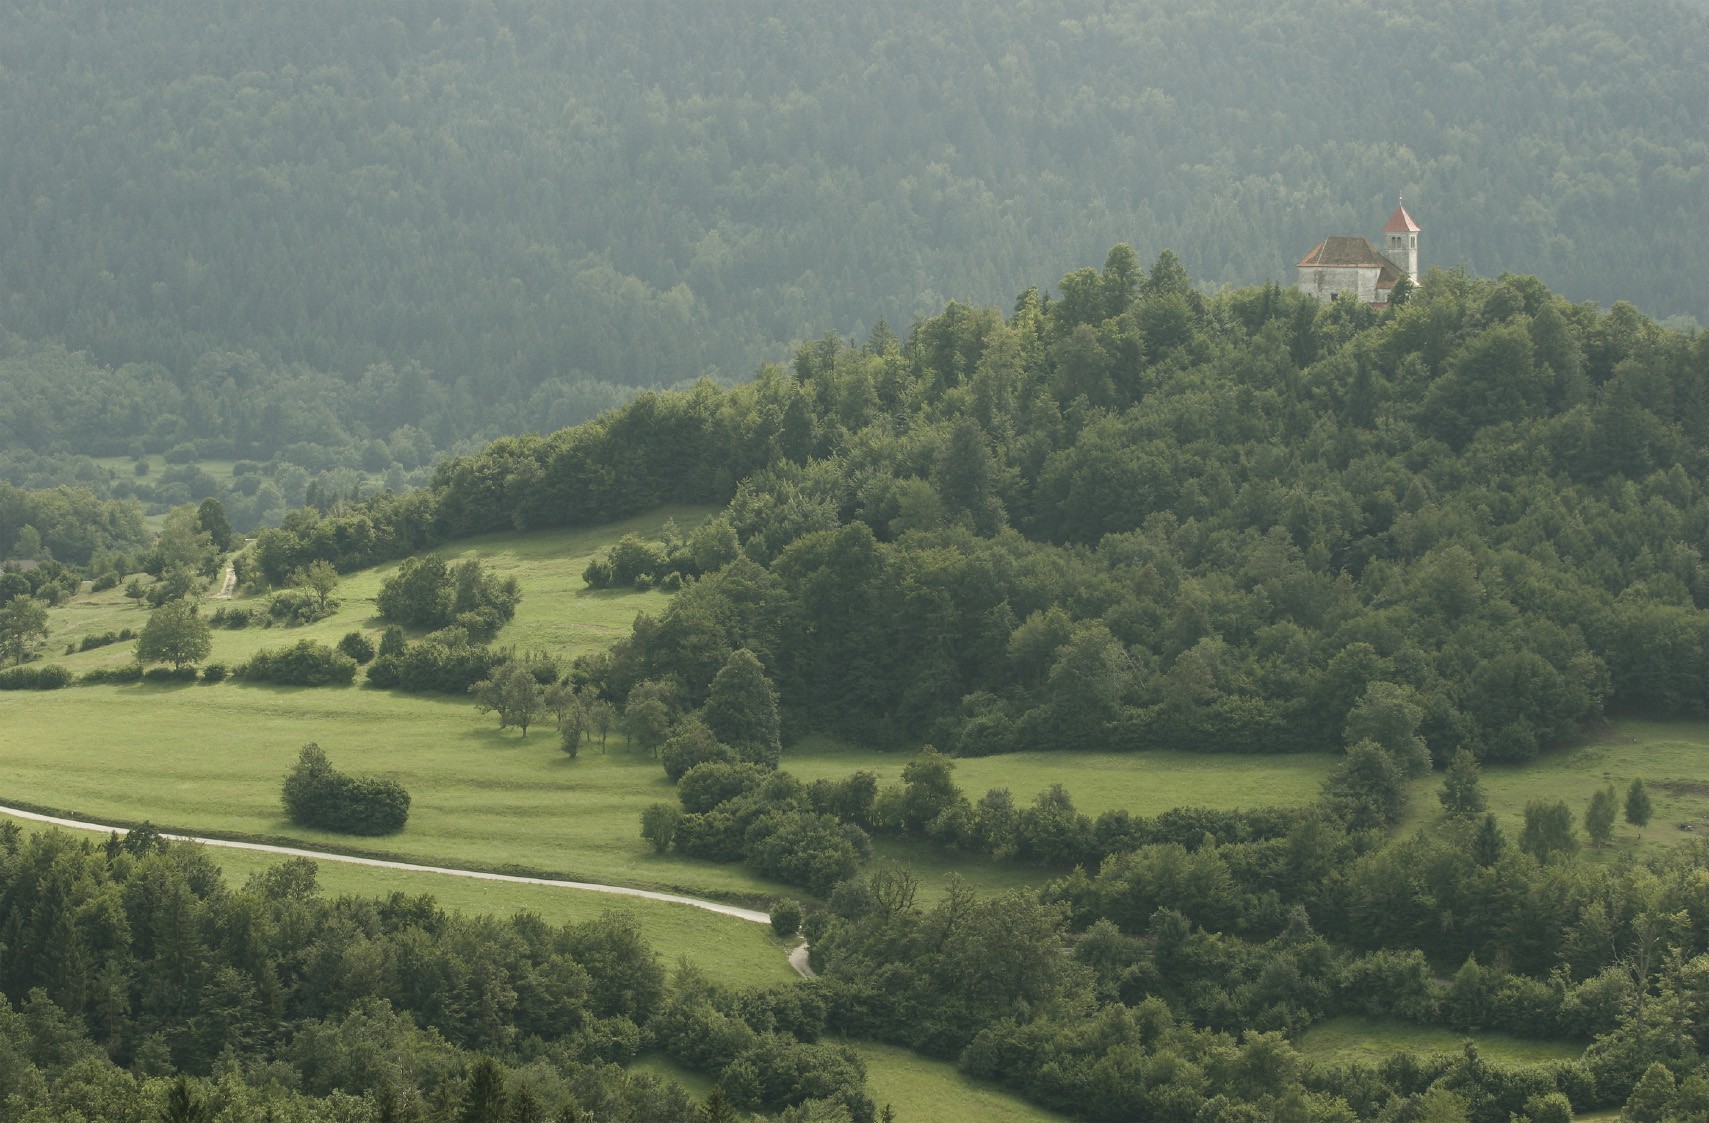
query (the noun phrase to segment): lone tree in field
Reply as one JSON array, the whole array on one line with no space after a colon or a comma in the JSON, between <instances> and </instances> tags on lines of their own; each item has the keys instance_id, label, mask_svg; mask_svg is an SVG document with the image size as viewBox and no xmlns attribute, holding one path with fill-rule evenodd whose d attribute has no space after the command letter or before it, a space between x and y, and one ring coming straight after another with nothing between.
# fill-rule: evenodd
<instances>
[{"instance_id":1,"label":"lone tree in field","mask_svg":"<svg viewBox=\"0 0 1709 1123\"><path fill-rule=\"evenodd\" d=\"M1612 839L1617 814L1617 796L1614 788L1611 784L1594 792L1587 808L1584 819L1586 831L1594 847L1599 849L1605 847Z\"/></svg>"},{"instance_id":2,"label":"lone tree in field","mask_svg":"<svg viewBox=\"0 0 1709 1123\"><path fill-rule=\"evenodd\" d=\"M1652 810L1651 800L1641 778L1634 778L1627 792L1624 813L1626 821L1630 824L1640 828L1646 825L1651 818Z\"/></svg>"},{"instance_id":3,"label":"lone tree in field","mask_svg":"<svg viewBox=\"0 0 1709 1123\"><path fill-rule=\"evenodd\" d=\"M1566 854L1576 850L1578 844L1573 824L1573 816L1565 803L1561 801L1535 800L1528 803L1524 813L1525 825L1521 835L1520 848L1541 863L1546 863L1557 854Z\"/></svg>"},{"instance_id":4,"label":"lone tree in field","mask_svg":"<svg viewBox=\"0 0 1709 1123\"><path fill-rule=\"evenodd\" d=\"M734 651L714 678L701 717L719 742L729 745L745 761L775 767L781 755L779 718L775 692L759 660L752 651L745 648Z\"/></svg>"},{"instance_id":5,"label":"lone tree in field","mask_svg":"<svg viewBox=\"0 0 1709 1123\"><path fill-rule=\"evenodd\" d=\"M477 708L482 712L497 711L502 729L517 725L525 738L529 726L545 709L543 692L531 673L519 662L512 660L501 665L493 671L491 677L473 684L469 689L476 699Z\"/></svg>"},{"instance_id":6,"label":"lone tree in field","mask_svg":"<svg viewBox=\"0 0 1709 1123\"><path fill-rule=\"evenodd\" d=\"M1456 751L1445 777L1442 790L1439 795L1440 801L1448 814L1454 816L1472 816L1485 810L1486 802L1480 784L1480 769L1471 752L1463 747Z\"/></svg>"},{"instance_id":7,"label":"lone tree in field","mask_svg":"<svg viewBox=\"0 0 1709 1123\"><path fill-rule=\"evenodd\" d=\"M211 649L211 631L207 622L200 617L195 606L186 599L170 600L154 611L140 633L137 644L137 660L142 663L171 662L176 670L205 658Z\"/></svg>"},{"instance_id":8,"label":"lone tree in field","mask_svg":"<svg viewBox=\"0 0 1709 1123\"><path fill-rule=\"evenodd\" d=\"M316 559L298 570L291 576L292 584L309 591L315 596L318 610L323 613L327 612L332 596L340 581L340 576L334 566L326 559Z\"/></svg>"},{"instance_id":9,"label":"lone tree in field","mask_svg":"<svg viewBox=\"0 0 1709 1123\"><path fill-rule=\"evenodd\" d=\"M38 601L26 593L13 597L0 606L0 655L8 661L20 664L32 655L49 634L47 609Z\"/></svg>"}]
</instances>

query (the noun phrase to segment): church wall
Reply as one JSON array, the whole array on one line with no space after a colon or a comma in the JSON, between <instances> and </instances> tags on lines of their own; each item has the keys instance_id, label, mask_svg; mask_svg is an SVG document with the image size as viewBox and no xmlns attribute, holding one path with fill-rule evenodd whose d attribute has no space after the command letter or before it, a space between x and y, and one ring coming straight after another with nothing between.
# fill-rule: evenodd
<instances>
[{"instance_id":1,"label":"church wall","mask_svg":"<svg viewBox=\"0 0 1709 1123\"><path fill-rule=\"evenodd\" d=\"M1299 271L1299 288L1327 303L1338 292L1354 292L1361 301L1371 303L1377 300L1376 284L1379 274L1379 269L1368 267L1345 266L1341 267L1302 267Z\"/></svg>"}]
</instances>

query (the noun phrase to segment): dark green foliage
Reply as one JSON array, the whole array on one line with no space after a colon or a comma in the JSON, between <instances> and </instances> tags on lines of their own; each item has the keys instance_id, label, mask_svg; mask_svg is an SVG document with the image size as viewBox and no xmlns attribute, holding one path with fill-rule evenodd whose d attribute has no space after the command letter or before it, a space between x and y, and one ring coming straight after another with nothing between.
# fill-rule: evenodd
<instances>
[{"instance_id":1,"label":"dark green foliage","mask_svg":"<svg viewBox=\"0 0 1709 1123\"><path fill-rule=\"evenodd\" d=\"M653 848L656 853L665 853L672 847L683 813L676 807L662 803L655 803L643 810L641 818L641 835Z\"/></svg>"},{"instance_id":2,"label":"dark green foliage","mask_svg":"<svg viewBox=\"0 0 1709 1123\"><path fill-rule=\"evenodd\" d=\"M168 602L152 611L137 640L137 658L140 663L169 662L177 669L204 659L211 649L211 631L206 620L201 617L196 606L189 601L180 599Z\"/></svg>"},{"instance_id":3,"label":"dark green foliage","mask_svg":"<svg viewBox=\"0 0 1709 1123\"><path fill-rule=\"evenodd\" d=\"M1546 863L1558 856L1572 853L1578 846L1571 812L1563 801L1535 800L1528 803L1525 809L1525 826L1519 842L1520 849L1540 862Z\"/></svg>"},{"instance_id":4,"label":"dark green foliage","mask_svg":"<svg viewBox=\"0 0 1709 1123\"><path fill-rule=\"evenodd\" d=\"M375 643L365 634L358 631L351 631L341 638L337 646L339 651L361 665L365 665L372 661L376 654Z\"/></svg>"},{"instance_id":5,"label":"dark green foliage","mask_svg":"<svg viewBox=\"0 0 1709 1123\"><path fill-rule=\"evenodd\" d=\"M407 640L402 628L396 625L388 625L382 633L376 653L381 656L392 656L402 654L405 649Z\"/></svg>"},{"instance_id":6,"label":"dark green foliage","mask_svg":"<svg viewBox=\"0 0 1709 1123\"><path fill-rule=\"evenodd\" d=\"M744 648L733 652L713 679L700 717L717 741L730 747L742 761L775 767L780 756L779 721L775 692L760 662L752 652Z\"/></svg>"},{"instance_id":7,"label":"dark green foliage","mask_svg":"<svg viewBox=\"0 0 1709 1123\"><path fill-rule=\"evenodd\" d=\"M469 559L450 566L437 555L405 558L397 573L384 582L375 603L381 617L404 626L430 630L457 625L476 638L489 638L512 618L521 595L515 578L501 579L487 571L478 559Z\"/></svg>"},{"instance_id":8,"label":"dark green foliage","mask_svg":"<svg viewBox=\"0 0 1709 1123\"><path fill-rule=\"evenodd\" d=\"M1634 778L1626 794L1624 806L1624 817L1627 822L1641 828L1650 820L1652 809L1651 801L1646 788L1641 778Z\"/></svg>"},{"instance_id":9,"label":"dark green foliage","mask_svg":"<svg viewBox=\"0 0 1709 1123\"><path fill-rule=\"evenodd\" d=\"M1353 827L1382 827L1395 822L1404 806L1406 792L1403 772L1386 750L1373 741L1367 740L1353 745L1324 783L1324 793L1330 805Z\"/></svg>"},{"instance_id":10,"label":"dark green foliage","mask_svg":"<svg viewBox=\"0 0 1709 1123\"><path fill-rule=\"evenodd\" d=\"M233 677L239 680L301 686L320 686L349 685L354 681L357 665L355 660L335 648L306 639L288 647L260 650L232 670Z\"/></svg>"},{"instance_id":11,"label":"dark green foliage","mask_svg":"<svg viewBox=\"0 0 1709 1123\"><path fill-rule=\"evenodd\" d=\"M1487 803L1479 782L1480 770L1475 759L1468 750L1461 748L1456 751L1445 775L1439 799L1446 812L1454 816L1469 816L1483 812Z\"/></svg>"},{"instance_id":12,"label":"dark green foliage","mask_svg":"<svg viewBox=\"0 0 1709 1123\"><path fill-rule=\"evenodd\" d=\"M209 535L216 550L222 554L230 551L239 541L228 520L223 506L217 498L209 497L202 500L197 510L197 522L201 530Z\"/></svg>"},{"instance_id":13,"label":"dark green foliage","mask_svg":"<svg viewBox=\"0 0 1709 1123\"><path fill-rule=\"evenodd\" d=\"M268 598L266 605L267 614L271 619L287 626L309 624L330 616L335 609L325 603L311 590L304 588L291 588L278 591Z\"/></svg>"},{"instance_id":14,"label":"dark green foliage","mask_svg":"<svg viewBox=\"0 0 1709 1123\"><path fill-rule=\"evenodd\" d=\"M71 685L76 677L67 669L58 665L30 665L0 669L0 691L39 690L53 690Z\"/></svg>"},{"instance_id":15,"label":"dark green foliage","mask_svg":"<svg viewBox=\"0 0 1709 1123\"><path fill-rule=\"evenodd\" d=\"M41 557L72 565L88 565L99 555L139 552L148 546L151 536L135 503L102 501L86 487L60 486L31 491L0 481L0 560L19 557L19 539L26 527L35 531ZM0 603L9 599L19 591L13 579L26 580L25 575L0 573ZM0 385L12 389L12 381L0 374ZM18 447L9 439L0 445Z\"/></svg>"},{"instance_id":16,"label":"dark green foliage","mask_svg":"<svg viewBox=\"0 0 1709 1123\"><path fill-rule=\"evenodd\" d=\"M349 776L335 770L322 749L311 743L301 750L298 761L284 781L281 798L288 818L300 825L346 833L377 835L395 833L403 828L407 820L410 798L398 782L378 778Z\"/></svg>"},{"instance_id":17,"label":"dark green foliage","mask_svg":"<svg viewBox=\"0 0 1709 1123\"><path fill-rule=\"evenodd\" d=\"M143 667L139 662L125 665L92 668L79 676L77 681L81 685L114 684L132 683L141 681L143 674Z\"/></svg>"},{"instance_id":18,"label":"dark green foliage","mask_svg":"<svg viewBox=\"0 0 1709 1123\"><path fill-rule=\"evenodd\" d=\"M490 679L484 679L471 685L468 692L474 696L476 708L482 712L497 712L501 729L516 726L526 738L529 725L545 710L543 692L534 675L519 661L512 659L496 666Z\"/></svg>"},{"instance_id":19,"label":"dark green foliage","mask_svg":"<svg viewBox=\"0 0 1709 1123\"><path fill-rule=\"evenodd\" d=\"M784 938L793 938L800 930L803 917L803 911L799 902L785 898L774 903L770 912L771 927L775 935Z\"/></svg>"},{"instance_id":20,"label":"dark green foliage","mask_svg":"<svg viewBox=\"0 0 1709 1123\"><path fill-rule=\"evenodd\" d=\"M456 1116L471 1099L490 1106L494 1088L506 1092L507 1122L526 1118L528 1091L538 1118L554 1118L583 1100L625 1118L682 1119L693 1113L686 1096L611 1066L633 1060L640 1030L662 1007L664 970L628 920L616 916L558 928L526 915L505 919L447 915L429 898L332 898L317 891L313 863L295 859L259 873L241 888L227 885L200 849L168 843L147 826L103 844L48 831L28 837L0 828L0 899L8 935L0 946L0 1067L5 1075L9 1115L57 1120L74 1101L78 1118L107 1120L347 1118L405 1123ZM347 959L359 947L364 970L325 972L312 966ZM262 1086L245 1079L240 1066L264 1065L276 1075ZM506 1066L526 1064L533 1079L517 1079ZM791 1007L778 1001L774 1021L781 1024Z\"/></svg>"},{"instance_id":21,"label":"dark green foliage","mask_svg":"<svg viewBox=\"0 0 1709 1123\"><path fill-rule=\"evenodd\" d=\"M374 687L416 693L466 694L473 685L487 678L508 658L505 654L485 646L450 647L432 640L408 644L397 654L379 654L367 669L367 683Z\"/></svg>"},{"instance_id":22,"label":"dark green foliage","mask_svg":"<svg viewBox=\"0 0 1709 1123\"><path fill-rule=\"evenodd\" d=\"M674 783L695 766L706 763L734 763L737 759L736 753L719 742L703 720L691 719L679 724L676 730L660 747L660 760L667 775Z\"/></svg>"},{"instance_id":23,"label":"dark green foliage","mask_svg":"<svg viewBox=\"0 0 1709 1123\"><path fill-rule=\"evenodd\" d=\"M39 650L49 633L47 607L26 592L0 603L0 660L20 664L32 657Z\"/></svg>"},{"instance_id":24,"label":"dark green foliage","mask_svg":"<svg viewBox=\"0 0 1709 1123\"><path fill-rule=\"evenodd\" d=\"M1584 816L1585 829L1594 847L1601 848L1607 846L1612 839L1618 807L1618 798L1612 785L1594 791Z\"/></svg>"},{"instance_id":25,"label":"dark green foliage","mask_svg":"<svg viewBox=\"0 0 1709 1123\"><path fill-rule=\"evenodd\" d=\"M222 681L227 678L230 672L228 667L222 663L209 663L202 667L201 674L202 681L209 684L214 684Z\"/></svg>"}]
</instances>

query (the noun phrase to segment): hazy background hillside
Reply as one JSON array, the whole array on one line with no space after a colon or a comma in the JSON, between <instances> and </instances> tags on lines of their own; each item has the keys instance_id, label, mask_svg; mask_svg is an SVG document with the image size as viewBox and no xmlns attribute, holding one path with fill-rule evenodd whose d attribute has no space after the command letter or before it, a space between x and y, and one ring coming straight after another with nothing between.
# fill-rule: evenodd
<instances>
[{"instance_id":1,"label":"hazy background hillside","mask_svg":"<svg viewBox=\"0 0 1709 1123\"><path fill-rule=\"evenodd\" d=\"M1400 193L1425 227L1425 263L1536 274L1572 300L1632 300L1651 316L1709 318L1709 256L1690 236L1709 196L1709 17L1702 3L1243 3L842 5L822 2L686 4L222 4L163 2L109 6L8 3L0 13L0 263L0 374L12 403L0 408L0 441L13 450L115 454L190 445L200 457L278 456L314 471L407 471L466 438L569 424L623 398L625 386L673 384L706 372L732 379L828 330L863 337L880 315L900 329L952 298L1009 306L1019 277L1046 285L1125 240L1147 261L1167 246L1209 285L1290 279L1293 262L1325 232L1376 234Z\"/></svg>"}]
</instances>

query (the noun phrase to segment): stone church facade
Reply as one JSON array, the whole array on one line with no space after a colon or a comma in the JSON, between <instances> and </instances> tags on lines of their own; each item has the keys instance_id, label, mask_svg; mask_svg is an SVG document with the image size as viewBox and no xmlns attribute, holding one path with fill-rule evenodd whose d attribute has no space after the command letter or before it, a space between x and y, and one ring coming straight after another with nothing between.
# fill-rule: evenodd
<instances>
[{"instance_id":1,"label":"stone church facade","mask_svg":"<svg viewBox=\"0 0 1709 1123\"><path fill-rule=\"evenodd\" d=\"M1317 244L1298 264L1298 288L1327 302L1342 293L1348 293L1364 303L1380 306L1386 305L1394 285L1404 276L1416 285L1419 278L1418 237L1421 229L1402 205L1398 205L1383 231L1384 246L1381 252L1364 236L1329 236Z\"/></svg>"}]
</instances>

